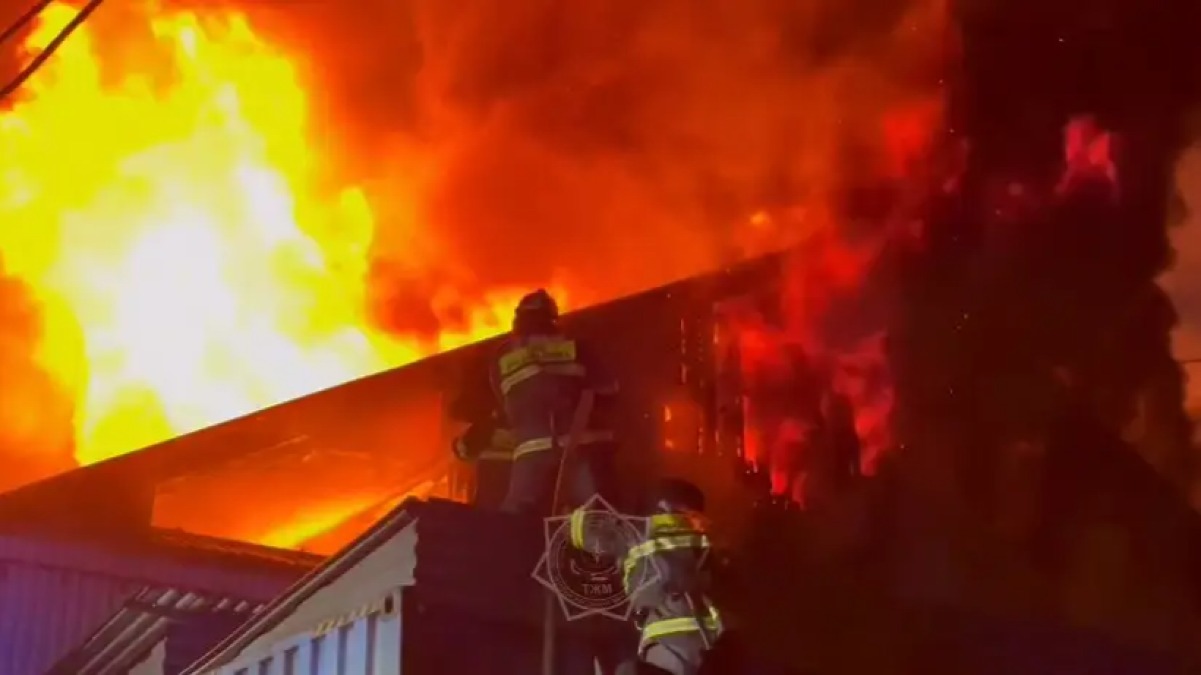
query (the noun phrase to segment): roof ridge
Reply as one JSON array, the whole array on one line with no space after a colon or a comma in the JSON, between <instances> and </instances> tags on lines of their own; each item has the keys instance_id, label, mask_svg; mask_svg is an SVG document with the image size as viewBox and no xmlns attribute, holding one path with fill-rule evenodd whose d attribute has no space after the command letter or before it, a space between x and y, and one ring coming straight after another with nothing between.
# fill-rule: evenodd
<instances>
[{"instance_id":1,"label":"roof ridge","mask_svg":"<svg viewBox=\"0 0 1201 675\"><path fill-rule=\"evenodd\" d=\"M306 567L312 567L325 561L329 557L309 552L279 548L245 541L199 534L180 529L173 529L153 527L150 533L150 538L153 543L160 544L175 545L226 554L230 554L258 558L265 560Z\"/></svg>"}]
</instances>

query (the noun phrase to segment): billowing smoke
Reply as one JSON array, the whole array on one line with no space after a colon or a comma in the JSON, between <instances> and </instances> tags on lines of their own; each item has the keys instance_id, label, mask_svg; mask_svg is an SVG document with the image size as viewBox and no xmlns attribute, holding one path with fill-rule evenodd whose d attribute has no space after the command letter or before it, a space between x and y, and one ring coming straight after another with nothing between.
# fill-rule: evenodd
<instances>
[{"instance_id":1,"label":"billowing smoke","mask_svg":"<svg viewBox=\"0 0 1201 675\"><path fill-rule=\"evenodd\" d=\"M783 0L666 1L610 0L445 3L439 0L371 1L348 7L332 2L162 3L166 9L187 4L199 14L244 11L262 38L283 43L297 58L313 105L314 151L333 183L363 183L377 221L372 277L377 319L396 332L433 332L499 286L560 284L570 290L572 306L608 299L832 230L852 232L880 204L873 180L905 170L896 160L911 135L925 136L938 115L946 13L942 0L848 0L800 4ZM103 78L142 58L129 31L148 31L154 2L104 6L90 22L104 53ZM34 374L36 341L28 330L3 353ZM0 70L12 73L12 44L0 50ZM156 77L171 78L171 65L146 69ZM24 8L5 0L3 16L15 16ZM9 376L5 388L34 392ZM843 218L848 202L855 202L854 218Z\"/></svg>"},{"instance_id":2,"label":"billowing smoke","mask_svg":"<svg viewBox=\"0 0 1201 675\"><path fill-rule=\"evenodd\" d=\"M903 293L907 306L890 336L897 377L898 431L908 444L963 481L960 487L988 511L1012 489L997 482L1005 461L1019 449L1042 445L1049 428L1066 408L1085 410L1093 425L1138 444L1160 466L1182 480L1189 464L1189 427L1180 400L1180 373L1168 345L1175 317L1171 303L1155 280L1171 261L1167 227L1172 165L1183 144L1184 117L1197 98L1196 3L1171 2L1156 6L1113 0L1082 5L1021 0L961 3L956 12L963 53L950 98L950 145L965 144L967 163L957 190L934 204L924 252L908 260Z\"/></svg>"},{"instance_id":3,"label":"billowing smoke","mask_svg":"<svg viewBox=\"0 0 1201 675\"><path fill-rule=\"evenodd\" d=\"M1183 364L1186 379L1185 404L1190 417L1195 423L1201 416L1201 146L1195 145L1182 156L1177 166L1176 185L1180 198L1180 218L1170 235L1175 253L1174 264L1160 282L1170 295L1179 316L1179 323L1172 336L1174 356ZM1191 489L1194 504L1201 504L1201 477L1194 472L1191 477L1192 481Z\"/></svg>"},{"instance_id":4,"label":"billowing smoke","mask_svg":"<svg viewBox=\"0 0 1201 675\"><path fill-rule=\"evenodd\" d=\"M279 20L311 41L317 75L328 95L327 118L355 143L360 170L365 150L399 195L419 181L418 229L410 216L384 222L377 246L380 289L394 307L411 307L439 283L455 283L467 293L495 284L540 284L562 279L588 302L647 288L788 241L830 222L818 216L847 179L888 172L886 127L901 111L926 109L937 96L935 66L943 51L941 3L869 0L800 4L770 0L671 1L597 0L569 3L478 0L465 4L417 0L410 3L369 3L356 13L290 5ZM749 221L760 210L799 208L812 212L791 227L755 228ZM430 265L415 260L414 251L427 251Z\"/></svg>"},{"instance_id":5,"label":"billowing smoke","mask_svg":"<svg viewBox=\"0 0 1201 675\"><path fill-rule=\"evenodd\" d=\"M879 0L801 4L771 0L668 1L590 0L576 3L477 1L464 6L417 0L405 11L373 12L376 23L322 15L325 40L353 42L354 88L337 72L323 71L336 101L329 118L348 120L360 143L387 153L374 159L401 186L415 179L422 184L415 215L384 222L377 248L377 290L384 317L397 329L427 328L435 323L420 310L433 289L452 285L465 295L494 284L535 285L559 281L573 292L572 305L608 299L790 244L804 244L789 279L782 338L854 406L854 426L865 442L864 465L870 469L887 443L892 389L882 362L883 312L859 291L901 216L931 139L941 124L947 36L944 2ZM786 443L766 462L805 472L804 443ZM812 413L806 408L760 424L768 434ZM433 267L414 259L413 250L429 251Z\"/></svg>"},{"instance_id":6,"label":"billowing smoke","mask_svg":"<svg viewBox=\"0 0 1201 675\"><path fill-rule=\"evenodd\" d=\"M1201 144L1184 153L1177 165L1176 186L1179 193L1180 218L1176 228L1170 233L1175 254L1172 268L1163 276L1163 285L1169 291L1180 315L1180 323L1174 335L1174 352L1188 366L1187 371L1201 374L1195 367L1201 364ZM1194 378L1190 376L1190 409L1201 410L1201 391L1196 390Z\"/></svg>"}]
</instances>

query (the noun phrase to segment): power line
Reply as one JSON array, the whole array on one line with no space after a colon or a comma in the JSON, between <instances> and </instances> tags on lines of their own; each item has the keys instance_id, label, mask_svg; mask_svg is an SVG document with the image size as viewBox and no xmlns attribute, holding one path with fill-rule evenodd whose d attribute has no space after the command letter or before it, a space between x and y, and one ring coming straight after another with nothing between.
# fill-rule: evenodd
<instances>
[{"instance_id":1,"label":"power line","mask_svg":"<svg viewBox=\"0 0 1201 675\"><path fill-rule=\"evenodd\" d=\"M14 36L30 22L40 14L53 0L39 0L36 4L29 9L23 14L13 23L8 26L0 35L0 43L6 42Z\"/></svg>"},{"instance_id":2,"label":"power line","mask_svg":"<svg viewBox=\"0 0 1201 675\"><path fill-rule=\"evenodd\" d=\"M101 5L104 0L90 0L46 46L42 51L33 58L17 76L0 90L0 103L8 98L28 81L35 72L40 69L74 31L87 20L90 15ZM36 7L25 15L30 18L21 17L26 22L42 10ZM15 29L11 27L5 31L4 36L19 29L20 25ZM49 2L40 3L43 8Z\"/></svg>"}]
</instances>

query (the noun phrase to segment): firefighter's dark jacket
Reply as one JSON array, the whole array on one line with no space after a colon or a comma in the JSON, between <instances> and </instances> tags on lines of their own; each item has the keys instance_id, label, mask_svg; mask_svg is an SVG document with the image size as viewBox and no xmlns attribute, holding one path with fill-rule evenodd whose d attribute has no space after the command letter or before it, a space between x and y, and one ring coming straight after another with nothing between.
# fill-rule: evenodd
<instances>
[{"instance_id":1,"label":"firefighter's dark jacket","mask_svg":"<svg viewBox=\"0 0 1201 675\"><path fill-rule=\"evenodd\" d=\"M552 434L558 433L560 448L566 445L575 410L584 391L593 390L601 400L610 397L618 391L616 382L586 345L561 333L509 338L501 349L490 372L493 392L502 405L504 416L512 429L517 442L513 459L553 447ZM598 400L598 413L594 414L578 439L580 446L613 440L613 431L602 420L606 402Z\"/></svg>"},{"instance_id":2,"label":"firefighter's dark jacket","mask_svg":"<svg viewBox=\"0 0 1201 675\"><path fill-rule=\"evenodd\" d=\"M474 491L472 502L477 506L485 508L501 508L509 488L513 441L509 431L489 422L470 425L464 433L454 440L452 448L454 453L460 460L474 464Z\"/></svg>"},{"instance_id":3,"label":"firefighter's dark jacket","mask_svg":"<svg viewBox=\"0 0 1201 675\"><path fill-rule=\"evenodd\" d=\"M574 547L610 556L621 561L624 586L633 610L645 614L640 641L640 651L665 639L695 636L703 629L712 641L723 631L719 612L708 599L709 576L706 563L711 547L706 520L701 514L690 512L656 514L647 519L642 532L630 537L631 528L643 527L610 511L583 507L572 512L569 521L570 542Z\"/></svg>"},{"instance_id":4,"label":"firefighter's dark jacket","mask_svg":"<svg viewBox=\"0 0 1201 675\"><path fill-rule=\"evenodd\" d=\"M487 359L482 357L463 372L458 389L448 408L451 419L467 423L466 427L452 442L452 450L456 457L465 461L488 460L511 460L512 450L515 443L492 392Z\"/></svg>"},{"instance_id":5,"label":"firefighter's dark jacket","mask_svg":"<svg viewBox=\"0 0 1201 675\"><path fill-rule=\"evenodd\" d=\"M464 461L498 461L509 462L512 458L513 449L516 445L512 432L491 421L484 421L470 424L465 431L454 440L452 449L456 457Z\"/></svg>"}]
</instances>

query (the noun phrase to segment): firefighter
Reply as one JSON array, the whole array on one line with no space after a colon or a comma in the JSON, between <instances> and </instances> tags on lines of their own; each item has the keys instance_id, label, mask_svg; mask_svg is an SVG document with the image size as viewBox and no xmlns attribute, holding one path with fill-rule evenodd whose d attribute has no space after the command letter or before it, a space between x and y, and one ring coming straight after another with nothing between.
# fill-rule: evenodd
<instances>
[{"instance_id":1,"label":"firefighter","mask_svg":"<svg viewBox=\"0 0 1201 675\"><path fill-rule=\"evenodd\" d=\"M554 500L560 465L577 408L586 390L594 392L599 409L604 410L617 390L616 381L610 378L580 341L567 337L558 327L558 307L548 292L540 289L522 298L515 311L511 333L491 370L492 388L511 427L517 444L514 450L509 489L503 508L509 512L549 514ZM597 494L612 499L614 440L613 430L601 424L602 415L596 410L576 438L578 444L564 469L562 487L566 503L576 507Z\"/></svg>"},{"instance_id":2,"label":"firefighter","mask_svg":"<svg viewBox=\"0 0 1201 675\"><path fill-rule=\"evenodd\" d=\"M458 460L475 464L475 486L473 502L478 507L497 509L501 507L508 490L513 450L516 444L511 430L503 427L493 417L469 423L466 429L452 441L452 451Z\"/></svg>"},{"instance_id":3,"label":"firefighter","mask_svg":"<svg viewBox=\"0 0 1201 675\"><path fill-rule=\"evenodd\" d=\"M621 560L623 583L640 630L638 657L640 671L693 675L699 673L706 655L723 631L720 615L709 597L710 578L707 566L710 544L704 509L704 496L696 486L686 481L667 478L656 491L646 531L641 539L631 541L611 511L577 509L572 512L569 525L571 543L574 547L613 556Z\"/></svg>"}]
</instances>

